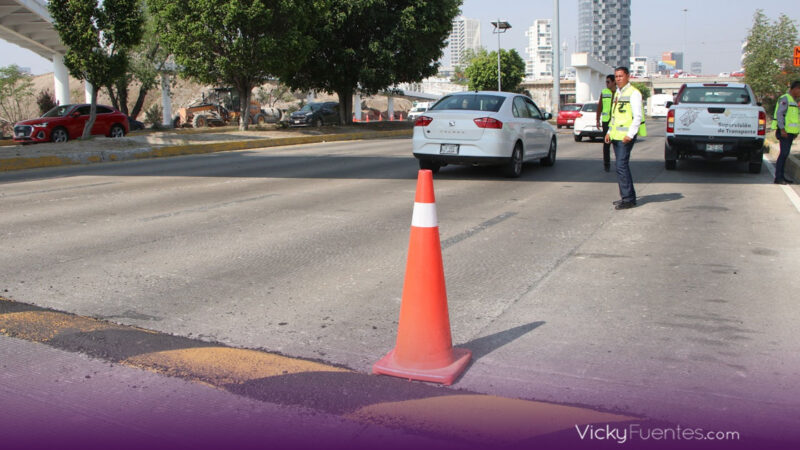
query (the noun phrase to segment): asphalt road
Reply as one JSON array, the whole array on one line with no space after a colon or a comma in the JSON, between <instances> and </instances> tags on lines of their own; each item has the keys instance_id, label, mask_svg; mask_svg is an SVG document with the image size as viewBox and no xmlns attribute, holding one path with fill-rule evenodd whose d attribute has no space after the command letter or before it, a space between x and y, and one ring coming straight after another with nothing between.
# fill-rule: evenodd
<instances>
[{"instance_id":1,"label":"asphalt road","mask_svg":"<svg viewBox=\"0 0 800 450\"><path fill-rule=\"evenodd\" d=\"M494 168L445 167L434 179L454 344L472 349L475 360L453 388L502 396L583 405L715 430L734 430L771 438L800 440L800 345L797 338L800 249L800 215L784 188L773 185L767 169L755 176L734 162L684 162L677 171L664 171L662 138L655 132L636 144L631 163L640 206L616 212L610 202L619 198L615 174L602 171L600 143L576 143L562 129L555 167L526 164L521 179L507 180ZM19 301L172 334L324 361L365 372L394 345L417 170L408 138L298 146L0 174L0 295Z\"/></svg>"}]
</instances>

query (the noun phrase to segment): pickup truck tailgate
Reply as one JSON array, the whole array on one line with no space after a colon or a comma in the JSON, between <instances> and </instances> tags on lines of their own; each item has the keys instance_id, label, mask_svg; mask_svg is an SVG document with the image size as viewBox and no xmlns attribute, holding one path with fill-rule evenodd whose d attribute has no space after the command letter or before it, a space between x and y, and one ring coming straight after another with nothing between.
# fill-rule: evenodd
<instances>
[{"instance_id":1,"label":"pickup truck tailgate","mask_svg":"<svg viewBox=\"0 0 800 450\"><path fill-rule=\"evenodd\" d=\"M752 107L744 105L691 105L685 104L676 108L675 121L675 135L682 135L725 137L756 137L758 132L758 110Z\"/></svg>"}]
</instances>

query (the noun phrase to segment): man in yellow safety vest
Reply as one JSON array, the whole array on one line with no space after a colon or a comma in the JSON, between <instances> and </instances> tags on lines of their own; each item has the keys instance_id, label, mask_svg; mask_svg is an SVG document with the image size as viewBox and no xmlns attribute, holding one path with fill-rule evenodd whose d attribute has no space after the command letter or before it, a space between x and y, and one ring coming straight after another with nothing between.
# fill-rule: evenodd
<instances>
[{"instance_id":1,"label":"man in yellow safety vest","mask_svg":"<svg viewBox=\"0 0 800 450\"><path fill-rule=\"evenodd\" d=\"M613 95L616 90L614 74L606 75L606 87L602 90L596 114L596 126L602 129L604 135L608 133L608 128L611 114ZM603 160L604 168L606 172L610 171L610 143L603 142Z\"/></svg>"},{"instance_id":2,"label":"man in yellow safety vest","mask_svg":"<svg viewBox=\"0 0 800 450\"><path fill-rule=\"evenodd\" d=\"M618 67L615 71L615 81L617 88L613 100L608 132L605 137L605 141L613 146L615 155L619 189L621 199L614 202L615 209L619 210L631 208L636 206L636 196L629 164L630 156L638 134L646 135L646 130L643 123L643 107L642 96L638 89L632 86L629 81L630 76L628 67Z\"/></svg>"},{"instance_id":3,"label":"man in yellow safety vest","mask_svg":"<svg viewBox=\"0 0 800 450\"><path fill-rule=\"evenodd\" d=\"M800 132L800 118L798 112L798 101L800 101L800 79L792 83L788 93L779 98L773 116L772 128L776 130L776 136L779 142L780 152L775 165L775 184L791 184L793 181L785 177L784 170L786 161L788 158L793 141Z\"/></svg>"}]
</instances>

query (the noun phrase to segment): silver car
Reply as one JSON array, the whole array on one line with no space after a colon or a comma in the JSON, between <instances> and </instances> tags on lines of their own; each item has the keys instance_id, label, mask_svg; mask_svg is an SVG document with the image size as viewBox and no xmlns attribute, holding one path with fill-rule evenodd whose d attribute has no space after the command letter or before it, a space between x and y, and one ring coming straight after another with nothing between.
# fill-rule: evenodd
<instances>
[{"instance_id":1,"label":"silver car","mask_svg":"<svg viewBox=\"0 0 800 450\"><path fill-rule=\"evenodd\" d=\"M446 96L441 99L415 121L413 136L413 154L419 161L420 168L429 169L436 173L440 167L450 164L491 165L503 165L507 177L520 177L524 161L537 160L543 165L551 166L555 163L557 142L555 128L547 122L553 115L544 112L528 97L521 94L491 91L457 93Z\"/></svg>"}]
</instances>

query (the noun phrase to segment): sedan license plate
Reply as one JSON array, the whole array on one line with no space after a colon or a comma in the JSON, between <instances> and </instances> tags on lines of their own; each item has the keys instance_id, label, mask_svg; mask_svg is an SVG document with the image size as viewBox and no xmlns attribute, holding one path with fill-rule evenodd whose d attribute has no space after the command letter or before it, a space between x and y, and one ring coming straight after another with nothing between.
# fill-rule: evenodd
<instances>
[{"instance_id":1,"label":"sedan license plate","mask_svg":"<svg viewBox=\"0 0 800 450\"><path fill-rule=\"evenodd\" d=\"M441 144L440 149L440 154L453 155L457 155L459 151L459 144Z\"/></svg>"},{"instance_id":2,"label":"sedan license plate","mask_svg":"<svg viewBox=\"0 0 800 450\"><path fill-rule=\"evenodd\" d=\"M706 144L706 151L711 152L722 152L723 150L723 144Z\"/></svg>"}]
</instances>

